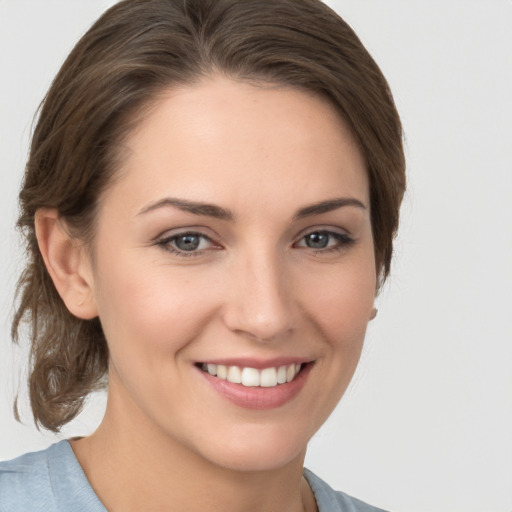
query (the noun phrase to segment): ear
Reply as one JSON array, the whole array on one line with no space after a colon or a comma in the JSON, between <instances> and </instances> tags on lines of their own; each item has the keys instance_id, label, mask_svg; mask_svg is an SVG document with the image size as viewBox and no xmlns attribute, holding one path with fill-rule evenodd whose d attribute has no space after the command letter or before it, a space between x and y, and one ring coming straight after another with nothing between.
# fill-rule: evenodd
<instances>
[{"instance_id":1,"label":"ear","mask_svg":"<svg viewBox=\"0 0 512 512\"><path fill-rule=\"evenodd\" d=\"M57 209L39 208L35 215L35 230L40 251L47 269L59 294L70 312L75 316L82 319L94 319L98 314L94 298L92 274L89 260L80 241L71 236L64 221L60 218Z\"/></svg>"}]
</instances>

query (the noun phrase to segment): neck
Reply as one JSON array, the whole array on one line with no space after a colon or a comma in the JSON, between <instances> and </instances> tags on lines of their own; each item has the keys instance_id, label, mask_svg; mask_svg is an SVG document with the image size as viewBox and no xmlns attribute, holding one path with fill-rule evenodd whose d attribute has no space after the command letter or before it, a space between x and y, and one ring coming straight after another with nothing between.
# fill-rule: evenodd
<instances>
[{"instance_id":1,"label":"neck","mask_svg":"<svg viewBox=\"0 0 512 512\"><path fill-rule=\"evenodd\" d=\"M92 487L109 512L128 512L142 510L149 512L165 510L196 512L215 509L230 512L261 512L265 511L294 512L316 510L313 494L302 475L305 450L283 467L260 470L241 470L223 467L210 461L159 430L139 411L131 411L127 417L109 401L105 418L97 431L89 437L72 442L72 447Z\"/></svg>"}]
</instances>

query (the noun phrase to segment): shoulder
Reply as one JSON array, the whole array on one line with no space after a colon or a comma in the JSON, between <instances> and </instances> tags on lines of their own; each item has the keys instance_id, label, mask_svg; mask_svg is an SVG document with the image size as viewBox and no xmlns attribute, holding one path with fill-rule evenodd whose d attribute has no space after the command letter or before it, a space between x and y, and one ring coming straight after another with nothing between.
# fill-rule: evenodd
<instances>
[{"instance_id":1,"label":"shoulder","mask_svg":"<svg viewBox=\"0 0 512 512\"><path fill-rule=\"evenodd\" d=\"M342 492L334 490L324 481L307 469L304 469L304 474L313 491L318 506L319 512L384 512L383 510L372 506L365 503Z\"/></svg>"},{"instance_id":2,"label":"shoulder","mask_svg":"<svg viewBox=\"0 0 512 512\"><path fill-rule=\"evenodd\" d=\"M49 457L52 447L39 452L29 453L7 462L0 462L0 512L23 511L35 510L33 505L38 504L37 510L43 510L47 512L53 512L55 508L49 472Z\"/></svg>"},{"instance_id":3,"label":"shoulder","mask_svg":"<svg viewBox=\"0 0 512 512\"><path fill-rule=\"evenodd\" d=\"M0 512L67 512L71 510L75 512L107 512L90 486L84 473L68 441L61 441L40 452L29 453L11 461L0 462Z\"/></svg>"}]
</instances>

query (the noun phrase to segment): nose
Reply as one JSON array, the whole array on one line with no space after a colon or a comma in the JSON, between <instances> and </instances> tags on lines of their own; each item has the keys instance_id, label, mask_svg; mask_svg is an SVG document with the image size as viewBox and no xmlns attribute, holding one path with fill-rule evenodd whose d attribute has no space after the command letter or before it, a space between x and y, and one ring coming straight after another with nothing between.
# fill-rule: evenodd
<instances>
[{"instance_id":1,"label":"nose","mask_svg":"<svg viewBox=\"0 0 512 512\"><path fill-rule=\"evenodd\" d=\"M278 258L267 253L247 255L236 263L229 278L229 286L223 311L223 320L228 329L251 339L262 341L274 341L288 336L295 327L297 315L291 280L287 278L287 274L285 266Z\"/></svg>"}]
</instances>

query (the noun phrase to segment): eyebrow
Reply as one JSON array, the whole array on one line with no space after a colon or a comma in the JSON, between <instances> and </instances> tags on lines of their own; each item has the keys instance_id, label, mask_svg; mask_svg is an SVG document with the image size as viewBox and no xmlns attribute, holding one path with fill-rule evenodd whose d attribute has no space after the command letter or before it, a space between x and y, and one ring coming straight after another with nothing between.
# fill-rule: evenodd
<instances>
[{"instance_id":1,"label":"eyebrow","mask_svg":"<svg viewBox=\"0 0 512 512\"><path fill-rule=\"evenodd\" d=\"M348 206L360 208L366 210L366 206L362 202L355 198L336 198L319 202L305 207L298 210L294 216L294 220L298 220L310 216L325 213L344 207Z\"/></svg>"},{"instance_id":2,"label":"eyebrow","mask_svg":"<svg viewBox=\"0 0 512 512\"><path fill-rule=\"evenodd\" d=\"M147 206L140 211L138 216L163 207L174 207L186 212L202 216L208 216L223 220L233 220L235 215L229 210L213 204L192 201L174 198L165 198Z\"/></svg>"},{"instance_id":3,"label":"eyebrow","mask_svg":"<svg viewBox=\"0 0 512 512\"><path fill-rule=\"evenodd\" d=\"M167 197L143 208L137 215L142 215L160 208L167 207L174 207L191 214L202 216L207 216L219 219L232 221L235 217L233 213L229 210L213 204ZM354 198L345 198L336 198L323 201L309 205L298 210L294 215L293 220L298 220L306 217L329 212L340 208L349 206L364 209L366 210L366 206L360 201Z\"/></svg>"}]
</instances>

